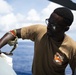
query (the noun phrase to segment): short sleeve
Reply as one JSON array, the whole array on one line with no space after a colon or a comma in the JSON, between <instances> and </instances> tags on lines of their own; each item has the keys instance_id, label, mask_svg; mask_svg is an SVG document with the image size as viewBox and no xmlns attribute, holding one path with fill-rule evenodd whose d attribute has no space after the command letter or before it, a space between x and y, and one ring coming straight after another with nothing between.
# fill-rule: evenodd
<instances>
[{"instance_id":1,"label":"short sleeve","mask_svg":"<svg viewBox=\"0 0 76 75\"><path fill-rule=\"evenodd\" d=\"M24 39L29 39L33 41L34 41L41 32L41 30L45 27L42 25L32 25L30 26L21 28L21 38Z\"/></svg>"}]
</instances>

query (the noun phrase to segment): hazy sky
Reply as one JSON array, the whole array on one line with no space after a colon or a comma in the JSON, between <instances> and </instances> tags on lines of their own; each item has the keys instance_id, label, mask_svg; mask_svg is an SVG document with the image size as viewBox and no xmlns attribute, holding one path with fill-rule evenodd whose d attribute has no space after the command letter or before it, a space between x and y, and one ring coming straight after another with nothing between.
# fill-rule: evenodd
<instances>
[{"instance_id":1,"label":"hazy sky","mask_svg":"<svg viewBox=\"0 0 76 75\"><path fill-rule=\"evenodd\" d=\"M60 7L60 5L53 3L47 0L0 0L0 38L8 31L12 29L18 28L26 26L33 24L45 24L45 19L49 17L49 16L55 8ZM70 26L70 30L66 33L73 38L75 41L76 39L76 33L75 35L76 31L76 20L75 22L76 18L76 11L73 11L74 15L74 21L71 27ZM76 0L72 0L75 2Z\"/></svg>"}]
</instances>

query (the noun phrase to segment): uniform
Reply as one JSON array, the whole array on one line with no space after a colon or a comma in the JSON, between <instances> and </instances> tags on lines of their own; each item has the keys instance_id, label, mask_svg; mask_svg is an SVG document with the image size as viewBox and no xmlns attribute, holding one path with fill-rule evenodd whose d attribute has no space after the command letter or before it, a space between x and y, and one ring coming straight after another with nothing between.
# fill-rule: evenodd
<instances>
[{"instance_id":1,"label":"uniform","mask_svg":"<svg viewBox=\"0 0 76 75\"><path fill-rule=\"evenodd\" d=\"M34 41L34 58L32 68L33 75L65 75L65 69L68 64L69 63L72 70L72 72L74 72L76 65L76 42L72 40L69 36L65 34L65 37L62 43L54 41L51 37L48 37L47 32L47 27L44 25L34 25L30 26L21 28L21 38L24 39L29 39L33 41Z\"/></svg>"}]
</instances>

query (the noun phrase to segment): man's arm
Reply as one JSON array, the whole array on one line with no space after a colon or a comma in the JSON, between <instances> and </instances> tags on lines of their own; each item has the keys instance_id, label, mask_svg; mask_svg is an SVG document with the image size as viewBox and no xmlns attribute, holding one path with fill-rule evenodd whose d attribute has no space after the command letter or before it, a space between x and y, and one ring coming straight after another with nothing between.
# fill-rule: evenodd
<instances>
[{"instance_id":1,"label":"man's arm","mask_svg":"<svg viewBox=\"0 0 76 75\"><path fill-rule=\"evenodd\" d=\"M5 34L0 40L0 49L8 43L8 41L11 41L15 39L16 37L21 38L21 29L15 29L17 30L12 30Z\"/></svg>"}]
</instances>

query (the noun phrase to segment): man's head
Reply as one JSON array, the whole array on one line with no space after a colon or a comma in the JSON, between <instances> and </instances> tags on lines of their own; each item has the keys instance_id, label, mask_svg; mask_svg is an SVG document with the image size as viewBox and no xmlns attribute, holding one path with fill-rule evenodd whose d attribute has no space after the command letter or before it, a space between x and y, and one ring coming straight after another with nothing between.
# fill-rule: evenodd
<instances>
[{"instance_id":1,"label":"man's head","mask_svg":"<svg viewBox=\"0 0 76 75\"><path fill-rule=\"evenodd\" d=\"M66 26L70 26L72 24L73 20L74 16L73 18L73 13L72 13L70 9L69 11L69 9L64 7L60 7L60 8L55 9L53 13L55 13L63 18L63 21L68 25Z\"/></svg>"},{"instance_id":2,"label":"man's head","mask_svg":"<svg viewBox=\"0 0 76 75\"><path fill-rule=\"evenodd\" d=\"M63 33L68 30L73 21L73 13L72 13L70 9L69 11L69 9L64 7L60 7L60 8L55 9L51 15L50 16L48 20L48 28L47 28L49 32L50 30L50 33L58 33L63 32Z\"/></svg>"}]
</instances>

